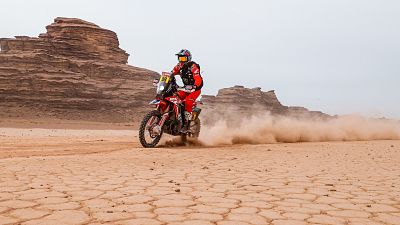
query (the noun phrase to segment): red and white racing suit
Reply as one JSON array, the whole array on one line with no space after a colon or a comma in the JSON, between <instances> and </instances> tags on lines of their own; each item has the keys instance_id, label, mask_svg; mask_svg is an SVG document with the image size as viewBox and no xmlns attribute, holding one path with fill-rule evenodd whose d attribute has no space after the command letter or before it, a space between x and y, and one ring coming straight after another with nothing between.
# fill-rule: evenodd
<instances>
[{"instance_id":1,"label":"red and white racing suit","mask_svg":"<svg viewBox=\"0 0 400 225\"><path fill-rule=\"evenodd\" d=\"M201 89L203 85L203 80L200 74L200 69L198 65L194 62L190 61L192 62L188 62L184 63L180 62L174 67L172 71L172 75L180 75L185 86L186 85L194 85L196 88L194 92L190 93L189 93L182 91L178 91L177 95L181 98L179 99L185 100L185 110L190 113L192 112L194 104L196 100L200 95L201 93Z\"/></svg>"}]
</instances>

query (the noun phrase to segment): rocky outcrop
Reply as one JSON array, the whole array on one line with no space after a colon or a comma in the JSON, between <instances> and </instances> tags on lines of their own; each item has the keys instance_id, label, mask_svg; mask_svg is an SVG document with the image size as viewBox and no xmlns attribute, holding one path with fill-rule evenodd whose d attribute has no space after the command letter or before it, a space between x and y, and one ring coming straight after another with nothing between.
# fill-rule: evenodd
<instances>
[{"instance_id":1,"label":"rocky outcrop","mask_svg":"<svg viewBox=\"0 0 400 225\"><path fill-rule=\"evenodd\" d=\"M40 34L38 38L32 38L25 36L16 36L15 39L1 39L1 48L3 52L10 53L40 53L67 58L71 60L88 60L105 61L113 63L117 63L126 64L129 56L125 51L119 48L119 42L116 34L112 31L104 29L94 24L79 19L69 18L56 18L53 23L46 27L48 33Z\"/></svg>"},{"instance_id":2,"label":"rocky outcrop","mask_svg":"<svg viewBox=\"0 0 400 225\"><path fill-rule=\"evenodd\" d=\"M208 120L211 121L221 117L217 115L222 115L230 117L237 117L237 115L246 116L261 114L268 112L277 115L284 115L294 117L301 117L325 119L331 116L318 111L310 111L303 107L289 107L281 104L276 95L274 90L264 92L259 88L246 88L243 86L233 86L235 87L221 89L216 96L203 95L202 99L204 112L208 114Z\"/></svg>"},{"instance_id":3,"label":"rocky outcrop","mask_svg":"<svg viewBox=\"0 0 400 225\"><path fill-rule=\"evenodd\" d=\"M150 81L157 76L155 72L127 65L128 55L124 50L119 48L119 42L116 34L112 31L104 29L94 24L79 19L67 18L56 18L52 24L46 27L47 33L41 34L36 38L21 36L0 39L0 117L47 118L54 118L95 121L118 122L126 122L138 120L143 112L148 110L145 106L147 101L153 97L154 91Z\"/></svg>"},{"instance_id":4,"label":"rocky outcrop","mask_svg":"<svg viewBox=\"0 0 400 225\"><path fill-rule=\"evenodd\" d=\"M223 108L234 108L235 111L246 113L250 110L254 110L267 111L279 113L286 111L288 107L282 105L277 98L274 91L263 92L260 88L255 88L251 89L240 86L233 86L235 87L221 89L216 96L203 95L202 101L205 103L206 108L214 109Z\"/></svg>"}]
</instances>

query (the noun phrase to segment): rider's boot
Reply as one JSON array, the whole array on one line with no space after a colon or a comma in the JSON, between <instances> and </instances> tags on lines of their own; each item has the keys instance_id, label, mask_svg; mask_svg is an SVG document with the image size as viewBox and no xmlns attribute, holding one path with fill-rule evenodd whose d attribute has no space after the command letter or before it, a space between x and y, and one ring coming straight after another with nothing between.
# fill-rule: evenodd
<instances>
[{"instance_id":1,"label":"rider's boot","mask_svg":"<svg viewBox=\"0 0 400 225\"><path fill-rule=\"evenodd\" d=\"M184 134L187 134L190 130L190 126L192 114L189 112L185 111L185 123L184 121L183 126L180 132Z\"/></svg>"}]
</instances>

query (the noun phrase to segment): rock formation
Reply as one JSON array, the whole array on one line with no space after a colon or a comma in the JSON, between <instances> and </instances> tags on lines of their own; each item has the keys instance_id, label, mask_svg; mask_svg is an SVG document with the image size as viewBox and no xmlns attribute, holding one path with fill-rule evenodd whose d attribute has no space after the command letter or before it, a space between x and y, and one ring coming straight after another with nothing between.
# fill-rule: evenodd
<instances>
[{"instance_id":1,"label":"rock formation","mask_svg":"<svg viewBox=\"0 0 400 225\"><path fill-rule=\"evenodd\" d=\"M203 95L202 99L204 112L208 115L207 122L212 122L217 119L222 115L229 117L228 120L232 119L238 115L243 116L262 114L266 112L277 115L284 115L294 117L302 117L324 119L328 118L331 116L318 111L310 111L303 107L290 107L282 105L275 94L274 90L264 92L259 88L254 88L250 89L242 86L233 86L235 87L221 89L216 96Z\"/></svg>"},{"instance_id":2,"label":"rock formation","mask_svg":"<svg viewBox=\"0 0 400 225\"><path fill-rule=\"evenodd\" d=\"M266 111L275 112L279 113L285 111L288 107L283 106L278 100L276 96L274 91L263 92L260 88L255 88L251 89L240 86L233 86L235 87L221 89L216 96L203 95L202 101L205 103L205 107L212 109L224 108L235 108L235 111L243 112L244 113L250 110L258 109L261 111Z\"/></svg>"},{"instance_id":3,"label":"rock formation","mask_svg":"<svg viewBox=\"0 0 400 225\"><path fill-rule=\"evenodd\" d=\"M150 81L157 76L155 72L127 65L128 55L124 50L119 48L119 42L116 34L112 31L104 29L94 24L79 19L67 18L56 18L52 24L46 27L48 33L42 34L37 38L22 36L0 39L0 117L45 118L54 118L95 121L118 122L132 121L147 109L145 106L148 100L153 97L154 91Z\"/></svg>"}]
</instances>

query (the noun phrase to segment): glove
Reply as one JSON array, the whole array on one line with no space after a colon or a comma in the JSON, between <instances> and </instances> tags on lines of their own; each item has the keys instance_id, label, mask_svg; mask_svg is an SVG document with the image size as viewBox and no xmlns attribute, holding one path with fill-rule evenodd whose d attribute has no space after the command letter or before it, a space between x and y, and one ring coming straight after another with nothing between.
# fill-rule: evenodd
<instances>
[{"instance_id":1,"label":"glove","mask_svg":"<svg viewBox=\"0 0 400 225\"><path fill-rule=\"evenodd\" d=\"M159 80L158 79L154 79L153 82L153 86L157 86L159 82Z\"/></svg>"}]
</instances>

